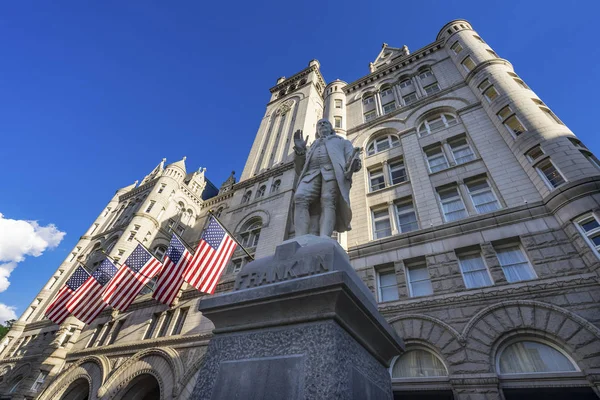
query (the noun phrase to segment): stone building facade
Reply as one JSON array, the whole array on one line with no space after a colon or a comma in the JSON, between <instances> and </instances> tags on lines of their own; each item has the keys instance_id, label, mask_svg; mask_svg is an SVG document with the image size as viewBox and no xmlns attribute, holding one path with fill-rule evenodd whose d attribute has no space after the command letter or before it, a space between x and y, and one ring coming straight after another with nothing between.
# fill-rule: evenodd
<instances>
[{"instance_id":1,"label":"stone building facade","mask_svg":"<svg viewBox=\"0 0 600 400\"><path fill-rule=\"evenodd\" d=\"M380 311L404 339L407 351L390 365L394 393L398 399L476 399L597 398L600 393L600 162L514 71L512 64L497 55L464 19L445 24L434 42L416 52L384 45L367 75L351 83L336 80L326 85L317 60L291 78L278 78L239 182L232 176L217 190L201 170L188 174L184 160L165 166L164 159L143 181L119 190L0 344L0 398L29 399L189 399L213 326L197 310L202 294L185 286L172 309L156 302L144 292L125 313L105 311L89 327L71 316L59 327L43 317L44 309L80 261L92 270L107 252L114 259L124 259L139 241L162 258L172 231L179 232L188 243L196 243L211 209L256 258L272 254L277 244L294 235L291 216L295 181L292 132L302 129L312 142L318 118L329 118L337 132L363 148L363 169L355 175L351 196L354 229L336 237L349 254L352 264L379 303ZM238 249L216 290L231 291L236 273L251 259Z\"/></svg>"}]
</instances>

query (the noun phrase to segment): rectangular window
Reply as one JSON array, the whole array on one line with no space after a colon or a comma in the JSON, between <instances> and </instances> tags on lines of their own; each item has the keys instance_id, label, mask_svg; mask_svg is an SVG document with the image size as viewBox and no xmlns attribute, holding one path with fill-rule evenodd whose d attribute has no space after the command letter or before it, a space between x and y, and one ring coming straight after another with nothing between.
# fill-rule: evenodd
<instances>
[{"instance_id":1,"label":"rectangular window","mask_svg":"<svg viewBox=\"0 0 600 400\"><path fill-rule=\"evenodd\" d=\"M432 286L428 272L427 267L424 261L421 262L413 263L406 266L409 288L409 292L411 297L415 297L429 295L433 294Z\"/></svg>"},{"instance_id":2,"label":"rectangular window","mask_svg":"<svg viewBox=\"0 0 600 400\"><path fill-rule=\"evenodd\" d=\"M521 134L526 131L526 129L512 110L510 106L506 106L500 110L497 115L502 122L509 131L515 138Z\"/></svg>"},{"instance_id":3,"label":"rectangular window","mask_svg":"<svg viewBox=\"0 0 600 400\"><path fill-rule=\"evenodd\" d=\"M464 254L458 255L459 262L465 285L468 289L489 286L493 284L489 271L480 253L476 253Z\"/></svg>"},{"instance_id":4,"label":"rectangular window","mask_svg":"<svg viewBox=\"0 0 600 400\"><path fill-rule=\"evenodd\" d=\"M539 144L525 153L526 156L529 161L532 162L536 161L539 158L544 155L544 153Z\"/></svg>"},{"instance_id":5,"label":"rectangular window","mask_svg":"<svg viewBox=\"0 0 600 400\"><path fill-rule=\"evenodd\" d=\"M403 95L403 98L405 105L408 105L413 103L417 101L417 97L416 92L412 92L412 93L405 95Z\"/></svg>"},{"instance_id":6,"label":"rectangular window","mask_svg":"<svg viewBox=\"0 0 600 400\"><path fill-rule=\"evenodd\" d=\"M457 40L451 47L451 49L456 55L460 53L463 49L461 45Z\"/></svg>"},{"instance_id":7,"label":"rectangular window","mask_svg":"<svg viewBox=\"0 0 600 400\"><path fill-rule=\"evenodd\" d=\"M476 158L474 153L467 141L465 137L449 141L449 145L455 162L458 165L474 160Z\"/></svg>"},{"instance_id":8,"label":"rectangular window","mask_svg":"<svg viewBox=\"0 0 600 400\"><path fill-rule=\"evenodd\" d=\"M401 88L405 88L412 85L412 81L410 79L406 79L406 80L401 81L399 85L400 87Z\"/></svg>"},{"instance_id":9,"label":"rectangular window","mask_svg":"<svg viewBox=\"0 0 600 400\"><path fill-rule=\"evenodd\" d=\"M377 117L376 112L375 110L368 112L364 114L365 122L368 122L375 119Z\"/></svg>"},{"instance_id":10,"label":"rectangular window","mask_svg":"<svg viewBox=\"0 0 600 400\"><path fill-rule=\"evenodd\" d=\"M173 315L173 310L168 310L170 311L166 311L163 321L163 322L159 331L157 337L164 337L167 333L168 328L171 322Z\"/></svg>"},{"instance_id":11,"label":"rectangular window","mask_svg":"<svg viewBox=\"0 0 600 400\"><path fill-rule=\"evenodd\" d=\"M180 308L179 311L177 319L175 325L173 329L172 335L179 335L181 332L187 316L189 309L190 308Z\"/></svg>"},{"instance_id":12,"label":"rectangular window","mask_svg":"<svg viewBox=\"0 0 600 400\"><path fill-rule=\"evenodd\" d=\"M600 225L599 221L597 217L594 213L592 213L582 217L576 221L576 225L588 243L589 246L595 251L597 255L600 255Z\"/></svg>"},{"instance_id":13,"label":"rectangular window","mask_svg":"<svg viewBox=\"0 0 600 400\"><path fill-rule=\"evenodd\" d=\"M438 84L439 83L433 83L433 84L426 86L424 89L427 95L430 95L438 92L441 90Z\"/></svg>"},{"instance_id":14,"label":"rectangular window","mask_svg":"<svg viewBox=\"0 0 600 400\"><path fill-rule=\"evenodd\" d=\"M547 159L537 164L536 168L541 177L542 177L551 190L558 187L565 183L566 181L550 160L548 157Z\"/></svg>"},{"instance_id":15,"label":"rectangular window","mask_svg":"<svg viewBox=\"0 0 600 400\"><path fill-rule=\"evenodd\" d=\"M483 93L483 94L487 101L490 103L496 98L497 98L499 94L498 93L493 85L490 85Z\"/></svg>"},{"instance_id":16,"label":"rectangular window","mask_svg":"<svg viewBox=\"0 0 600 400\"><path fill-rule=\"evenodd\" d=\"M441 147L437 147L425 151L429 167L431 174L442 170L448 168L448 163L445 155Z\"/></svg>"},{"instance_id":17,"label":"rectangular window","mask_svg":"<svg viewBox=\"0 0 600 400\"><path fill-rule=\"evenodd\" d=\"M395 272L394 270L388 270L384 271L378 271L377 274L378 282L378 286L379 302L383 302L397 300L399 299L399 295Z\"/></svg>"},{"instance_id":18,"label":"rectangular window","mask_svg":"<svg viewBox=\"0 0 600 400\"><path fill-rule=\"evenodd\" d=\"M399 159L399 161L392 162L387 165L389 165L390 181L392 185L401 183L407 181L407 176L405 167L403 161Z\"/></svg>"},{"instance_id":19,"label":"rectangular window","mask_svg":"<svg viewBox=\"0 0 600 400\"><path fill-rule=\"evenodd\" d=\"M538 277L537 276L519 245L513 245L496 249L496 253L503 271L508 282L516 282L534 279Z\"/></svg>"},{"instance_id":20,"label":"rectangular window","mask_svg":"<svg viewBox=\"0 0 600 400\"><path fill-rule=\"evenodd\" d=\"M372 96L368 96L363 99L363 104L366 105L370 104L374 102L374 97Z\"/></svg>"},{"instance_id":21,"label":"rectangular window","mask_svg":"<svg viewBox=\"0 0 600 400\"><path fill-rule=\"evenodd\" d=\"M45 371L41 371L38 375L36 379L31 388L31 391L36 392L42 387L49 373Z\"/></svg>"},{"instance_id":22,"label":"rectangular window","mask_svg":"<svg viewBox=\"0 0 600 400\"><path fill-rule=\"evenodd\" d=\"M469 72L473 70L476 66L476 65L469 55L461 62L461 64L466 71Z\"/></svg>"},{"instance_id":23,"label":"rectangular window","mask_svg":"<svg viewBox=\"0 0 600 400\"><path fill-rule=\"evenodd\" d=\"M334 122L335 128L341 128L342 126L342 118L338 116L335 116L334 118Z\"/></svg>"},{"instance_id":24,"label":"rectangular window","mask_svg":"<svg viewBox=\"0 0 600 400\"><path fill-rule=\"evenodd\" d=\"M116 325L111 334L107 344L109 345L114 343L118 336L122 327L124 324L125 320L119 320Z\"/></svg>"},{"instance_id":25,"label":"rectangular window","mask_svg":"<svg viewBox=\"0 0 600 400\"><path fill-rule=\"evenodd\" d=\"M369 171L370 191L372 192L381 189L385 187L385 181L382 169L375 169L377 170L373 170Z\"/></svg>"},{"instance_id":26,"label":"rectangular window","mask_svg":"<svg viewBox=\"0 0 600 400\"><path fill-rule=\"evenodd\" d=\"M460 195L457 187L447 187L449 188L438 189L437 191L441 206L444 216L445 221L449 222L457 220L464 218L468 216L464 203Z\"/></svg>"},{"instance_id":27,"label":"rectangular window","mask_svg":"<svg viewBox=\"0 0 600 400\"><path fill-rule=\"evenodd\" d=\"M556 123L563 125L562 121L552 112L549 108L540 106L541 107L539 107L549 119Z\"/></svg>"},{"instance_id":28,"label":"rectangular window","mask_svg":"<svg viewBox=\"0 0 600 400\"><path fill-rule=\"evenodd\" d=\"M95 329L93 334L91 338L87 344L86 348L93 347L95 344L104 326L104 324L99 324Z\"/></svg>"},{"instance_id":29,"label":"rectangular window","mask_svg":"<svg viewBox=\"0 0 600 400\"><path fill-rule=\"evenodd\" d=\"M108 338L111 331L113 327L114 323L115 322L109 322L105 327L98 342L98 346L103 346Z\"/></svg>"},{"instance_id":30,"label":"rectangular window","mask_svg":"<svg viewBox=\"0 0 600 400\"><path fill-rule=\"evenodd\" d=\"M146 331L143 339L149 339L153 337L158 321L160 318L160 313L154 313L152 317L151 321Z\"/></svg>"},{"instance_id":31,"label":"rectangular window","mask_svg":"<svg viewBox=\"0 0 600 400\"><path fill-rule=\"evenodd\" d=\"M152 209L154 207L155 201L150 201L150 203L147 207L145 211L147 213L149 213Z\"/></svg>"},{"instance_id":32,"label":"rectangular window","mask_svg":"<svg viewBox=\"0 0 600 400\"><path fill-rule=\"evenodd\" d=\"M587 147L579 140L578 139L569 137L568 140L576 147L584 149L587 149Z\"/></svg>"},{"instance_id":33,"label":"rectangular window","mask_svg":"<svg viewBox=\"0 0 600 400\"><path fill-rule=\"evenodd\" d=\"M478 90L479 89L481 93L482 92L489 86L491 85L489 79L485 79L485 80L481 82L478 86Z\"/></svg>"},{"instance_id":34,"label":"rectangular window","mask_svg":"<svg viewBox=\"0 0 600 400\"><path fill-rule=\"evenodd\" d=\"M334 99L335 107L336 108L341 109L342 107L342 100L340 100L336 99L335 101Z\"/></svg>"},{"instance_id":35,"label":"rectangular window","mask_svg":"<svg viewBox=\"0 0 600 400\"><path fill-rule=\"evenodd\" d=\"M396 109L396 105L395 101L392 101L388 103L384 105L383 104L383 108L384 114L387 114L395 110Z\"/></svg>"},{"instance_id":36,"label":"rectangular window","mask_svg":"<svg viewBox=\"0 0 600 400\"><path fill-rule=\"evenodd\" d=\"M581 154L593 165L598 169L600 169L600 160L590 152L584 150L580 150Z\"/></svg>"},{"instance_id":37,"label":"rectangular window","mask_svg":"<svg viewBox=\"0 0 600 400\"><path fill-rule=\"evenodd\" d=\"M499 209L500 205L494 193L487 180L483 179L479 180L473 181L466 183L467 188L473 204L477 212L480 214L494 211Z\"/></svg>"},{"instance_id":38,"label":"rectangular window","mask_svg":"<svg viewBox=\"0 0 600 400\"><path fill-rule=\"evenodd\" d=\"M483 40L483 39L476 35L474 35L474 38L481 43L485 43Z\"/></svg>"},{"instance_id":39,"label":"rectangular window","mask_svg":"<svg viewBox=\"0 0 600 400\"><path fill-rule=\"evenodd\" d=\"M374 210L372 211L373 223L374 235L374 239L378 239L390 236L392 232L388 210L387 208L384 209Z\"/></svg>"},{"instance_id":40,"label":"rectangular window","mask_svg":"<svg viewBox=\"0 0 600 400\"><path fill-rule=\"evenodd\" d=\"M400 233L404 233L416 230L418 229L418 224L416 214L414 209L412 199L399 201L395 204L398 229Z\"/></svg>"},{"instance_id":41,"label":"rectangular window","mask_svg":"<svg viewBox=\"0 0 600 400\"><path fill-rule=\"evenodd\" d=\"M157 192L158 193L162 193L164 190L166 186L166 184L161 184Z\"/></svg>"}]
</instances>

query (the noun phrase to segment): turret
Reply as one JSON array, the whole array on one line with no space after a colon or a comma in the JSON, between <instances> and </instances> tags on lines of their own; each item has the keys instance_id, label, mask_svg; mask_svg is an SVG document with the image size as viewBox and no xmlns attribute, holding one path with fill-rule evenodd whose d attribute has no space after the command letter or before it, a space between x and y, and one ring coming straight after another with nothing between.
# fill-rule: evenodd
<instances>
[{"instance_id":1,"label":"turret","mask_svg":"<svg viewBox=\"0 0 600 400\"><path fill-rule=\"evenodd\" d=\"M438 35L438 39L444 39L446 50L475 95L480 99L482 105L519 161L534 183L542 196L547 197L555 193L556 189L579 179L599 174L599 169L594 164L594 158L574 135L514 71L512 66L507 60L500 58L486 42L475 32L467 21L456 20L447 24Z\"/></svg>"},{"instance_id":2,"label":"turret","mask_svg":"<svg viewBox=\"0 0 600 400\"><path fill-rule=\"evenodd\" d=\"M338 134L344 137L346 136L346 126L347 122L346 115L346 97L343 89L347 84L346 82L336 79L336 80L328 84L325 89L324 96L324 117L330 121L336 132Z\"/></svg>"}]
</instances>

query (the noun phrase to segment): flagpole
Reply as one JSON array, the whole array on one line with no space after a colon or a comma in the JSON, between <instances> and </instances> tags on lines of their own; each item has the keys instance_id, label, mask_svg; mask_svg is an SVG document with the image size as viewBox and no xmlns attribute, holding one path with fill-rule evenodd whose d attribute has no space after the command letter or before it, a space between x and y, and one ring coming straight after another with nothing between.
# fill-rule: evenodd
<instances>
[{"instance_id":1,"label":"flagpole","mask_svg":"<svg viewBox=\"0 0 600 400\"><path fill-rule=\"evenodd\" d=\"M221 222L212 212L212 210L208 210L208 212L230 236L251 259L253 260L255 259L245 248L236 238Z\"/></svg>"}]
</instances>

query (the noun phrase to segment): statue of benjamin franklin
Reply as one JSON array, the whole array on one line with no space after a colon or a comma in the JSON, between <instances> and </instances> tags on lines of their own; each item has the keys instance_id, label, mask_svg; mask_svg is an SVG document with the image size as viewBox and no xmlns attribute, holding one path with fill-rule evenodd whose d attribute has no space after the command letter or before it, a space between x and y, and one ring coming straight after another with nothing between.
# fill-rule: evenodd
<instances>
[{"instance_id":1,"label":"statue of benjamin franklin","mask_svg":"<svg viewBox=\"0 0 600 400\"><path fill-rule=\"evenodd\" d=\"M351 142L337 135L329 121L321 118L317 123L316 139L307 150L307 138L304 140L301 129L294 133L295 168L299 178L294 198L295 210L294 215L295 235L299 236L307 234L312 234L330 238L334 230L341 233L350 230L350 225L352 214L350 206L349 193L352 182L352 174L361 169L360 153L362 149L353 147Z\"/></svg>"}]
</instances>

